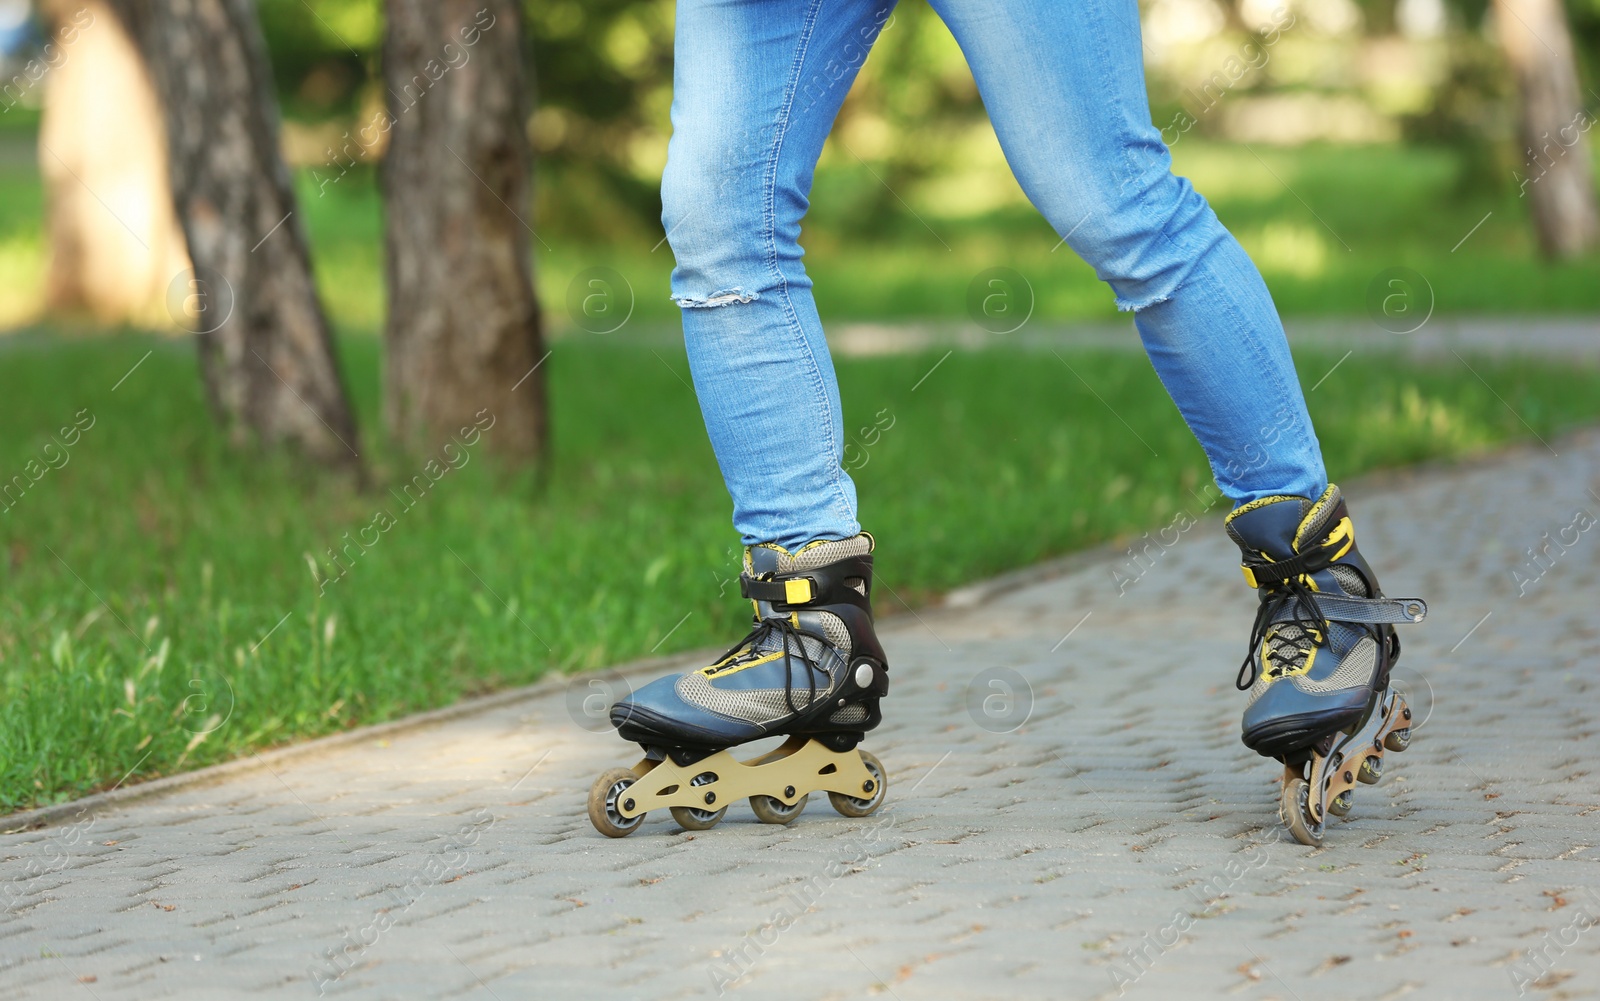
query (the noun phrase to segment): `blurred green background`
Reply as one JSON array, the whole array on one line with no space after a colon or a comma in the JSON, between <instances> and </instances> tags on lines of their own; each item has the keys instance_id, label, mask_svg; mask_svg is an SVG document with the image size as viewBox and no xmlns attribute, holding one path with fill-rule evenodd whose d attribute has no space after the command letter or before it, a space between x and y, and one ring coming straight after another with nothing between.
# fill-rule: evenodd
<instances>
[{"instance_id":1,"label":"blurred green background","mask_svg":"<svg viewBox=\"0 0 1600 1001\"><path fill-rule=\"evenodd\" d=\"M1177 171L1191 178L1255 257L1284 313L1362 315L1367 283L1386 266L1409 266L1427 276L1443 313L1590 311L1600 304L1600 267L1595 256L1555 266L1540 265L1519 184L1525 158L1515 138L1513 89L1484 2L1429 0L1334 0L1285 7L1293 23L1219 103L1182 132L1174 125L1199 109L1202 82L1246 50L1251 24L1269 22L1277 0L1154 0L1143 5L1152 118L1172 139ZM862 70L822 159L803 239L825 318L962 317L966 284L985 267L1013 266L1035 285L1040 320L1112 316L1112 296L1070 252L1051 253L1059 238L1031 209L1007 169L958 48L926 4L900 4ZM536 264L553 326L563 327L565 287L579 271L602 264L619 270L634 287L639 321L673 322L657 190L670 128L672 4L670 0L560 0L525 6L537 105L527 127L538 158L535 190ZM376 67L383 20L380 0L261 0L284 118L283 141L317 245L316 265L332 315L344 332L371 332L382 326L381 221L372 163L345 169L335 151L384 105ZM0 322L21 323L38 315L45 256L33 134L38 118L26 100L0 117ZM1600 53L1600 0L1566 0L1585 81L1592 83Z\"/></svg>"}]
</instances>

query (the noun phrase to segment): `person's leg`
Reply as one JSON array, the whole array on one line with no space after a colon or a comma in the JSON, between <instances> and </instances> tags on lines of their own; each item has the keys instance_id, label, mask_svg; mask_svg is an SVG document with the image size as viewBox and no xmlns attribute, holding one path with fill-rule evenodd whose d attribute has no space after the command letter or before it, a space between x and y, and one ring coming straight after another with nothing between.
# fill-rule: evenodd
<instances>
[{"instance_id":1,"label":"person's leg","mask_svg":"<svg viewBox=\"0 0 1600 1001\"><path fill-rule=\"evenodd\" d=\"M981 0L932 0L964 51L1009 163L1024 190L1061 236L1116 291L1118 307L1135 312L1135 322L1158 374L1206 453L1220 489L1237 504L1279 494L1317 497L1327 485L1323 463L1279 318L1259 272L1201 195L1171 171L1170 154L1150 118L1144 83L1138 10L1135 0L1077 0L1069 8L1044 0L992 3Z\"/></svg>"},{"instance_id":2,"label":"person's leg","mask_svg":"<svg viewBox=\"0 0 1600 1001\"><path fill-rule=\"evenodd\" d=\"M1419 599L1384 599L1372 569L1356 546L1354 528L1337 487L1329 484L1280 322L1258 270L1189 182L1171 175L1169 154L1148 117L1136 0L1077 0L1068 7L1046 0L932 0L965 51L1006 155L1026 192L1063 237L1116 290L1119 307L1134 311L1142 340L1167 389L1206 451L1219 486L1237 504L1225 523L1261 600L1238 683L1252 692L1240 728L1245 745L1287 764L1281 809L1296 839L1319 844L1327 815L1347 811L1355 774L1375 782L1384 749L1401 750L1409 738L1409 710L1387 689L1390 669L1399 649L1392 624L1420 620L1426 607Z\"/></svg>"},{"instance_id":3,"label":"person's leg","mask_svg":"<svg viewBox=\"0 0 1600 1001\"><path fill-rule=\"evenodd\" d=\"M609 717L621 736L649 749L644 763L601 776L591 793L590 817L609 836L623 836L637 826L644 810L669 805L681 826L703 830L721 819L731 789L764 788L750 803L763 822L786 823L798 814L811 791L828 791L836 810L863 817L883 802L884 773L874 757L854 748L882 720L878 702L888 691L887 658L872 628L873 541L857 524L855 488L842 467L843 429L838 388L797 242L815 162L851 82L891 12L894 0L680 0L677 12L673 133L663 185L663 221L676 258L671 295L681 307L691 369L712 444L734 504L734 522L746 545L739 593L754 604L754 628L725 654L703 668L657 679L613 704ZM791 736L778 757L747 765L726 757L703 762L713 752L779 733ZM655 794L624 795L647 768Z\"/></svg>"},{"instance_id":4,"label":"person's leg","mask_svg":"<svg viewBox=\"0 0 1600 1001\"><path fill-rule=\"evenodd\" d=\"M676 259L671 295L681 307L691 372L715 453L734 504L734 523L747 546L773 542L791 548L819 539L846 539L859 533L855 486L841 465L844 437L838 386L797 242L816 160L851 83L892 10L895 0L680 0L677 8L672 134L663 184L663 224Z\"/></svg>"}]
</instances>

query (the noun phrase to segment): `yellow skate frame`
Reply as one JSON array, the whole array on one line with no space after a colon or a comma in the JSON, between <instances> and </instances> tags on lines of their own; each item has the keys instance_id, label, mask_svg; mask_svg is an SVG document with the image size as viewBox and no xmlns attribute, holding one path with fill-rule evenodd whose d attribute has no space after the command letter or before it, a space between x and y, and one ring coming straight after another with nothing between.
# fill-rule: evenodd
<instances>
[{"instance_id":1,"label":"yellow skate frame","mask_svg":"<svg viewBox=\"0 0 1600 1001\"><path fill-rule=\"evenodd\" d=\"M1396 730L1410 729L1411 713L1403 697L1397 692L1392 695L1386 713L1373 712L1368 724L1350 738L1335 746L1334 751L1342 756L1337 769L1328 768L1333 757L1313 754L1308 783L1312 793L1307 799L1307 812L1313 824L1324 824L1328 815L1328 805L1341 794L1354 788L1366 759L1373 758L1382 761L1389 735ZM1301 778L1296 768L1288 767L1285 774L1285 782Z\"/></svg>"},{"instance_id":2,"label":"yellow skate frame","mask_svg":"<svg viewBox=\"0 0 1600 1001\"><path fill-rule=\"evenodd\" d=\"M718 811L741 799L759 795L769 796L789 807L812 791L825 791L861 799L873 799L880 782L868 771L858 750L837 752L804 735L793 735L778 748L749 762L738 760L726 749L683 767L669 760L656 761L645 758L632 767L637 779L617 800L616 813L629 820L652 810L674 807ZM708 774L715 777L698 785L691 785L693 779Z\"/></svg>"}]
</instances>

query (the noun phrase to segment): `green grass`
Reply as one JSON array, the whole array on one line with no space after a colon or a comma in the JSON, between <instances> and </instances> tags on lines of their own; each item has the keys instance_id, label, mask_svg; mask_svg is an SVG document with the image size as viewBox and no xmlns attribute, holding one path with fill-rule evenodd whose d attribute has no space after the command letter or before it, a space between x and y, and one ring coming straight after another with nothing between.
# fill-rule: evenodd
<instances>
[{"instance_id":1,"label":"green grass","mask_svg":"<svg viewBox=\"0 0 1600 1001\"><path fill-rule=\"evenodd\" d=\"M376 438L379 358L372 338L346 339L341 347L378 479L369 491L306 476L284 459L228 449L205 413L190 345L131 337L86 341L29 333L0 342L0 484L55 463L0 515L0 808L22 808L190 768L290 741L448 703L468 694L644 655L728 642L742 627L743 603L724 587L738 564L728 507L679 352L620 347L595 338L560 343L549 362L556 449L544 479L495 467L477 447L408 511L390 489L420 471L428 455L399 456ZM1078 353L1069 357L1100 400L1052 357L996 351L951 356L916 390L937 354L839 361L864 523L880 535L882 580L907 601L1043 557L1157 526L1200 505L1193 492L1209 481L1202 457L1144 359L1135 353ZM1600 372L1559 365L1485 361L1477 366L1493 391L1450 361L1432 368L1355 355L1311 397L1330 467L1340 479L1376 467L1469 453L1528 434L1495 391L1543 436L1600 414ZM383 511L395 521L320 597L310 566ZM95 421L62 460L50 436L85 408ZM1313 355L1300 359L1309 384L1337 359ZM893 421L876 439L854 429Z\"/></svg>"}]
</instances>

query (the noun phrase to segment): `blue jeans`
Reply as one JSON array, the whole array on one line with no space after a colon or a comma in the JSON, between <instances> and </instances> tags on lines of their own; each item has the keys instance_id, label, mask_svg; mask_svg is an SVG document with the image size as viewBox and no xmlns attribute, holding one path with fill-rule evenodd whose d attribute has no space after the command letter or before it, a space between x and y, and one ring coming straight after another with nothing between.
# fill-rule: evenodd
<instances>
[{"instance_id":1,"label":"blue jeans","mask_svg":"<svg viewBox=\"0 0 1600 1001\"><path fill-rule=\"evenodd\" d=\"M711 441L734 504L734 523L746 544L844 538L859 532L855 486L842 466L844 438L838 387L798 241L816 161L851 82L893 9L894 0L678 0L672 131L663 185L663 224L677 261L670 285L682 313L690 367ZM1115 292L1119 308L1133 312L1143 344L1163 383L1206 452L1220 490L1237 504L1278 493L1317 497L1327 484L1323 464L1280 321L1258 269L1188 181L1170 173L1170 155L1148 113L1136 0L931 0L968 60L1010 167L1035 207Z\"/></svg>"}]
</instances>

